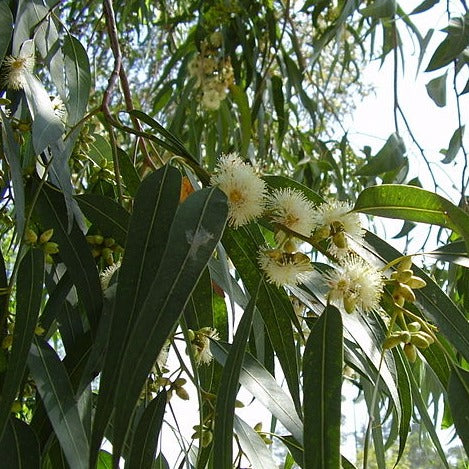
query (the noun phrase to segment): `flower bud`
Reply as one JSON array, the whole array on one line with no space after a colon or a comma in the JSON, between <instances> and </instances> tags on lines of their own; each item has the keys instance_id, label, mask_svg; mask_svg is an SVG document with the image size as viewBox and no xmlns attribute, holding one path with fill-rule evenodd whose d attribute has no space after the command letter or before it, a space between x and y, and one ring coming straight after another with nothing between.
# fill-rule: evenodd
<instances>
[{"instance_id":1,"label":"flower bud","mask_svg":"<svg viewBox=\"0 0 469 469\"><path fill-rule=\"evenodd\" d=\"M182 387L179 387L175 388L176 395L183 400L189 400L189 395L187 391Z\"/></svg>"},{"instance_id":2,"label":"flower bud","mask_svg":"<svg viewBox=\"0 0 469 469\"><path fill-rule=\"evenodd\" d=\"M394 293L393 294L393 299L396 305L397 305L401 307L404 305L405 301L404 297L401 295Z\"/></svg>"},{"instance_id":3,"label":"flower bud","mask_svg":"<svg viewBox=\"0 0 469 469\"><path fill-rule=\"evenodd\" d=\"M335 233L332 239L333 243L340 249L344 249L347 248L347 240L343 231L342 231Z\"/></svg>"},{"instance_id":4,"label":"flower bud","mask_svg":"<svg viewBox=\"0 0 469 469\"><path fill-rule=\"evenodd\" d=\"M51 228L41 234L39 238L39 244L44 244L48 242L51 238L53 235L54 230Z\"/></svg>"},{"instance_id":5,"label":"flower bud","mask_svg":"<svg viewBox=\"0 0 469 469\"><path fill-rule=\"evenodd\" d=\"M58 244L54 242L46 242L44 246L43 247L45 253L48 254L55 254L59 252Z\"/></svg>"},{"instance_id":6,"label":"flower bud","mask_svg":"<svg viewBox=\"0 0 469 469\"><path fill-rule=\"evenodd\" d=\"M398 271L401 271L411 269L412 263L412 256L406 256L400 261L397 267Z\"/></svg>"},{"instance_id":7,"label":"flower bud","mask_svg":"<svg viewBox=\"0 0 469 469\"><path fill-rule=\"evenodd\" d=\"M213 435L211 431L209 430L203 430L201 436L201 443L202 447L206 447L211 443L213 439Z\"/></svg>"},{"instance_id":8,"label":"flower bud","mask_svg":"<svg viewBox=\"0 0 469 469\"><path fill-rule=\"evenodd\" d=\"M407 284L410 288L414 289L418 289L422 288L426 286L426 282L421 278L417 276L413 276L408 280Z\"/></svg>"},{"instance_id":9,"label":"flower bud","mask_svg":"<svg viewBox=\"0 0 469 469\"><path fill-rule=\"evenodd\" d=\"M28 228L25 233L25 242L28 244L36 244L38 237L37 235L32 229Z\"/></svg>"},{"instance_id":10,"label":"flower bud","mask_svg":"<svg viewBox=\"0 0 469 469\"><path fill-rule=\"evenodd\" d=\"M413 275L413 271L409 269L405 269L407 270L400 270L396 271L396 275L395 278L398 282L406 284L412 276Z\"/></svg>"},{"instance_id":11,"label":"flower bud","mask_svg":"<svg viewBox=\"0 0 469 469\"><path fill-rule=\"evenodd\" d=\"M385 349L389 349L393 348L401 343L401 340L399 336L397 335L398 336L391 335L390 337L386 338L384 342L383 343L383 348Z\"/></svg>"},{"instance_id":12,"label":"flower bud","mask_svg":"<svg viewBox=\"0 0 469 469\"><path fill-rule=\"evenodd\" d=\"M295 241L290 238L285 242L284 247L285 251L288 253L293 253L296 251L297 247Z\"/></svg>"},{"instance_id":13,"label":"flower bud","mask_svg":"<svg viewBox=\"0 0 469 469\"><path fill-rule=\"evenodd\" d=\"M404 352L407 358L410 363L414 363L416 361L417 355L417 351L416 347L412 344L408 343L409 344L405 344L404 348Z\"/></svg>"},{"instance_id":14,"label":"flower bud","mask_svg":"<svg viewBox=\"0 0 469 469\"><path fill-rule=\"evenodd\" d=\"M394 299L394 295L401 296L407 301L413 303L416 299L415 295L412 290L408 285L399 283L397 287L395 289L393 293L393 297Z\"/></svg>"},{"instance_id":15,"label":"flower bud","mask_svg":"<svg viewBox=\"0 0 469 469\"><path fill-rule=\"evenodd\" d=\"M412 322L407 325L409 331L412 332L416 332L420 331L421 328L421 324L420 323L416 321L417 322Z\"/></svg>"},{"instance_id":16,"label":"flower bud","mask_svg":"<svg viewBox=\"0 0 469 469\"><path fill-rule=\"evenodd\" d=\"M111 237L109 238L104 239L104 246L107 247L112 247L115 243L115 242L114 238Z\"/></svg>"},{"instance_id":17,"label":"flower bud","mask_svg":"<svg viewBox=\"0 0 469 469\"><path fill-rule=\"evenodd\" d=\"M403 343L409 343L411 338L411 334L407 331L401 331L399 334L400 341Z\"/></svg>"},{"instance_id":18,"label":"flower bud","mask_svg":"<svg viewBox=\"0 0 469 469\"><path fill-rule=\"evenodd\" d=\"M330 227L326 225L325 225L315 230L314 237L319 241L326 239L330 236L331 232Z\"/></svg>"},{"instance_id":19,"label":"flower bud","mask_svg":"<svg viewBox=\"0 0 469 469\"><path fill-rule=\"evenodd\" d=\"M353 313L356 307L357 300L355 296L351 295L344 295L343 302L345 311L350 314Z\"/></svg>"},{"instance_id":20,"label":"flower bud","mask_svg":"<svg viewBox=\"0 0 469 469\"><path fill-rule=\"evenodd\" d=\"M434 341L434 339L428 334L423 331L420 331L413 334L412 335L411 339L411 343L418 347L419 348L424 349L429 347Z\"/></svg>"}]
</instances>

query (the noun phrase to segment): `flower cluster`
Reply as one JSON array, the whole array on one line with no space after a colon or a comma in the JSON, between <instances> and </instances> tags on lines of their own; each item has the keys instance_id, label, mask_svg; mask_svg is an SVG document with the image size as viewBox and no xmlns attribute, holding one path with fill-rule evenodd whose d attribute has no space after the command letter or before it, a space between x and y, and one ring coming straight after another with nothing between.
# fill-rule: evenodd
<instances>
[{"instance_id":1,"label":"flower cluster","mask_svg":"<svg viewBox=\"0 0 469 469\"><path fill-rule=\"evenodd\" d=\"M204 327L197 331L188 330L189 336L192 352L194 356L195 361L197 365L208 364L212 361L213 357L210 348L210 340L218 340L219 336L217 330L209 327Z\"/></svg>"},{"instance_id":2,"label":"flower cluster","mask_svg":"<svg viewBox=\"0 0 469 469\"><path fill-rule=\"evenodd\" d=\"M196 87L200 88L202 95L201 101L204 108L208 110L217 110L222 102L226 97L228 88L234 83L234 73L229 56L226 58L220 55L220 48L222 45L222 37L221 33L217 31L212 34L209 39L202 42L201 51L188 63L188 69L190 76L196 78Z\"/></svg>"}]
</instances>

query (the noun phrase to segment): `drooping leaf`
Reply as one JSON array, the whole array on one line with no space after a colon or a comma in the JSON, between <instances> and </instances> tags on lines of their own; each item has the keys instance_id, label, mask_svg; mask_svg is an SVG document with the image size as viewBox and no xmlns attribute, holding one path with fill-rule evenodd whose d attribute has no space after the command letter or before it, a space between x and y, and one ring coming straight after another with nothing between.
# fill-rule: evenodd
<instances>
[{"instance_id":1,"label":"drooping leaf","mask_svg":"<svg viewBox=\"0 0 469 469\"><path fill-rule=\"evenodd\" d=\"M248 458L253 469L258 469L273 468L278 466L266 444L256 431L253 430L247 423L237 416L235 414L234 419L234 428L242 449Z\"/></svg>"},{"instance_id":2,"label":"drooping leaf","mask_svg":"<svg viewBox=\"0 0 469 469\"><path fill-rule=\"evenodd\" d=\"M433 79L426 84L427 93L437 106L442 107L446 106L446 87L447 71L444 74L438 77Z\"/></svg>"},{"instance_id":3,"label":"drooping leaf","mask_svg":"<svg viewBox=\"0 0 469 469\"><path fill-rule=\"evenodd\" d=\"M467 454L469 455L469 372L459 367L455 367L451 372L448 387L448 397L450 406L452 413L455 426L463 444Z\"/></svg>"},{"instance_id":4,"label":"drooping leaf","mask_svg":"<svg viewBox=\"0 0 469 469\"><path fill-rule=\"evenodd\" d=\"M16 225L17 232L20 238L23 234L25 226L25 196L19 146L15 139L14 133L10 121L6 117L2 110L0 108L0 114L2 122L1 128L2 128L3 151L10 170L12 187L13 187Z\"/></svg>"},{"instance_id":5,"label":"drooping leaf","mask_svg":"<svg viewBox=\"0 0 469 469\"><path fill-rule=\"evenodd\" d=\"M6 373L3 377L2 396L0 402L0 438L8 421L12 405L20 386L26 367L26 362L37 322L43 293L44 273L44 252L40 249L30 249L22 259L19 267L16 288L16 310L12 345Z\"/></svg>"},{"instance_id":6,"label":"drooping leaf","mask_svg":"<svg viewBox=\"0 0 469 469\"><path fill-rule=\"evenodd\" d=\"M340 430L341 408L341 395L343 360L343 349L342 320L340 311L333 306L328 306L313 327L306 343L303 359L304 401L304 469L340 468Z\"/></svg>"},{"instance_id":7,"label":"drooping leaf","mask_svg":"<svg viewBox=\"0 0 469 469\"><path fill-rule=\"evenodd\" d=\"M62 49L64 54L65 73L67 80L69 94L67 103L68 119L68 123L72 126L78 123L83 116L86 110L91 87L91 77L89 60L86 52L80 41L71 35L67 34L64 39L64 44Z\"/></svg>"},{"instance_id":8,"label":"drooping leaf","mask_svg":"<svg viewBox=\"0 0 469 469\"><path fill-rule=\"evenodd\" d=\"M33 430L26 423L12 417L8 420L5 432L0 440L0 458L2 466L9 469L39 469L41 466L41 456L39 442Z\"/></svg>"},{"instance_id":9,"label":"drooping leaf","mask_svg":"<svg viewBox=\"0 0 469 469\"><path fill-rule=\"evenodd\" d=\"M160 432L164 415L167 397L166 391L162 390L151 402L145 410L141 418L135 431L129 457L126 463L126 468L133 469L152 469L156 454L156 449L158 442L158 436Z\"/></svg>"},{"instance_id":10,"label":"drooping leaf","mask_svg":"<svg viewBox=\"0 0 469 469\"><path fill-rule=\"evenodd\" d=\"M2 33L0 36L0 63L2 62L7 50L12 36L13 30L13 17L10 9L6 0L2 0L0 3L0 30Z\"/></svg>"},{"instance_id":11,"label":"drooping leaf","mask_svg":"<svg viewBox=\"0 0 469 469\"><path fill-rule=\"evenodd\" d=\"M45 184L39 192L36 205L36 213L45 229L53 228L54 232L52 240L58 243L60 257L67 267L67 271L77 289L78 296L85 308L86 313L91 326L96 328L102 305L102 292L97 269L88 244L83 234L74 221L70 233L68 229L68 217L62 193Z\"/></svg>"},{"instance_id":12,"label":"drooping leaf","mask_svg":"<svg viewBox=\"0 0 469 469\"><path fill-rule=\"evenodd\" d=\"M385 144L371 160L359 169L355 174L359 176L376 176L402 168L406 162L406 158L405 156L406 150L404 142L402 138L396 134L392 134L388 139Z\"/></svg>"},{"instance_id":13,"label":"drooping leaf","mask_svg":"<svg viewBox=\"0 0 469 469\"><path fill-rule=\"evenodd\" d=\"M113 395L124 347L127 342L139 311L149 291L160 264L168 238L172 221L179 201L181 178L179 171L168 165L147 177L142 183L135 198L133 214L130 221L124 255L119 272L119 286L117 293L110 334L111 338L106 356L100 383L100 389L93 433L91 456L93 458L100 445L113 405Z\"/></svg>"},{"instance_id":14,"label":"drooping leaf","mask_svg":"<svg viewBox=\"0 0 469 469\"><path fill-rule=\"evenodd\" d=\"M223 232L227 216L226 197L217 187L194 192L178 207L172 223L164 253L156 275L151 278L152 282L136 313L131 332L125 347L119 372L119 377L115 390L115 407L114 458L120 453L130 420L145 380L167 338L174 327L211 256ZM119 281L118 294L121 283Z\"/></svg>"},{"instance_id":15,"label":"drooping leaf","mask_svg":"<svg viewBox=\"0 0 469 469\"><path fill-rule=\"evenodd\" d=\"M35 338L31 348L28 360L29 369L34 379L48 415L71 469L86 469L88 465L89 444L78 410L77 402L74 398L72 387L66 371L54 350L43 339Z\"/></svg>"},{"instance_id":16,"label":"drooping leaf","mask_svg":"<svg viewBox=\"0 0 469 469\"><path fill-rule=\"evenodd\" d=\"M464 125L455 130L452 136L447 150L444 151L445 157L442 161L442 163L446 164L450 163L454 160L462 146L463 139L465 127Z\"/></svg>"},{"instance_id":17,"label":"drooping leaf","mask_svg":"<svg viewBox=\"0 0 469 469\"><path fill-rule=\"evenodd\" d=\"M251 116L248 99L246 94L242 88L235 85L232 85L230 88L231 95L238 108L239 115L240 129L240 135L241 147L239 151L242 158L246 157L251 135Z\"/></svg>"},{"instance_id":18,"label":"drooping leaf","mask_svg":"<svg viewBox=\"0 0 469 469\"><path fill-rule=\"evenodd\" d=\"M213 454L213 460L223 467L231 467L233 458L233 431L235 402L239 386L239 376L241 370L247 342L252 324L252 320L256 304L258 291L257 290L244 311L239 324L224 366L216 401L214 427Z\"/></svg>"},{"instance_id":19,"label":"drooping leaf","mask_svg":"<svg viewBox=\"0 0 469 469\"><path fill-rule=\"evenodd\" d=\"M32 117L32 134L34 150L36 154L40 154L50 145L61 139L64 129L63 123L55 113L49 95L40 81L33 75L25 72L24 77L25 81L24 90L25 94Z\"/></svg>"},{"instance_id":20,"label":"drooping leaf","mask_svg":"<svg viewBox=\"0 0 469 469\"><path fill-rule=\"evenodd\" d=\"M452 18L447 29L446 28L447 36L439 45L431 58L426 71L434 71L447 65L457 57L466 48L469 43L469 33L468 29L469 15L467 12L464 17L456 18Z\"/></svg>"},{"instance_id":21,"label":"drooping leaf","mask_svg":"<svg viewBox=\"0 0 469 469\"><path fill-rule=\"evenodd\" d=\"M119 148L118 147L117 153L120 170L123 179L128 192L131 196L135 197L137 191L141 181L137 171L134 165L126 152Z\"/></svg>"},{"instance_id":22,"label":"drooping leaf","mask_svg":"<svg viewBox=\"0 0 469 469\"><path fill-rule=\"evenodd\" d=\"M365 16L370 16L376 19L380 18L391 17L395 14L396 10L396 0L375 0L372 4L360 10L360 13Z\"/></svg>"},{"instance_id":23,"label":"drooping leaf","mask_svg":"<svg viewBox=\"0 0 469 469\"><path fill-rule=\"evenodd\" d=\"M438 3L439 3L440 0L423 0L418 6L414 8L410 14L417 14L426 11L431 8Z\"/></svg>"},{"instance_id":24,"label":"drooping leaf","mask_svg":"<svg viewBox=\"0 0 469 469\"><path fill-rule=\"evenodd\" d=\"M433 257L442 261L450 262L469 268L469 257L464 241L456 241L440 247L435 250L425 253L426 257L427 256Z\"/></svg>"},{"instance_id":25,"label":"drooping leaf","mask_svg":"<svg viewBox=\"0 0 469 469\"><path fill-rule=\"evenodd\" d=\"M89 220L100 229L103 235L114 238L119 245L125 246L130 217L129 213L120 205L110 198L96 194L83 194L75 197L82 211Z\"/></svg>"},{"instance_id":26,"label":"drooping leaf","mask_svg":"<svg viewBox=\"0 0 469 469\"><path fill-rule=\"evenodd\" d=\"M256 256L264 239L258 228L251 227L241 227L236 230L227 230L223 239L223 244L247 288L252 292L261 281L257 307L261 314L267 329L269 339L281 365L290 393L297 409L300 409L298 373L298 361L293 336L292 323L298 320L295 315L290 301L284 290L270 284L263 278L256 260Z\"/></svg>"}]
</instances>

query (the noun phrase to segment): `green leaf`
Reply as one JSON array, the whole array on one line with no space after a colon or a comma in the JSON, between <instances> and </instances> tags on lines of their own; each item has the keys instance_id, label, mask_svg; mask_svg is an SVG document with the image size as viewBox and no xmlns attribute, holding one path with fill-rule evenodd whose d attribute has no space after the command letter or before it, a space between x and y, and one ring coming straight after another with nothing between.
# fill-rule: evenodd
<instances>
[{"instance_id":1,"label":"green leaf","mask_svg":"<svg viewBox=\"0 0 469 469\"><path fill-rule=\"evenodd\" d=\"M88 244L83 234L74 221L70 232L67 227L68 219L64 199L61 193L45 184L40 191L35 208L37 215L46 229L53 228L54 232L52 240L59 244L59 253L60 257L67 267L67 271L77 289L78 296L84 306L87 317L92 328L96 327L102 306L102 292L98 272Z\"/></svg>"},{"instance_id":2,"label":"green leaf","mask_svg":"<svg viewBox=\"0 0 469 469\"><path fill-rule=\"evenodd\" d=\"M25 73L24 76L25 81L24 90L29 109L32 117L32 135L34 150L37 155L41 154L49 145L58 141L64 132L64 128L63 124L59 118L55 113L49 95L40 81L33 74Z\"/></svg>"},{"instance_id":3,"label":"green leaf","mask_svg":"<svg viewBox=\"0 0 469 469\"><path fill-rule=\"evenodd\" d=\"M306 343L303 359L304 401L304 469L340 468L341 463L340 448L341 393L343 360L343 328L341 314L339 310L333 306L328 305L313 327Z\"/></svg>"},{"instance_id":4,"label":"green leaf","mask_svg":"<svg viewBox=\"0 0 469 469\"><path fill-rule=\"evenodd\" d=\"M440 247L434 251L426 252L425 255L436 258L442 261L450 262L469 268L469 258L466 247L464 241L460 240L461 241L456 241Z\"/></svg>"},{"instance_id":5,"label":"green leaf","mask_svg":"<svg viewBox=\"0 0 469 469\"><path fill-rule=\"evenodd\" d=\"M29 369L34 379L48 416L63 450L71 469L88 469L88 459L89 447L87 437L79 415L77 403L74 398L72 388L66 371L54 350L43 339L35 338L31 348L28 360Z\"/></svg>"},{"instance_id":6,"label":"green leaf","mask_svg":"<svg viewBox=\"0 0 469 469\"><path fill-rule=\"evenodd\" d=\"M428 10L438 3L439 3L440 0L424 0L424 1L414 8L410 14L417 14Z\"/></svg>"},{"instance_id":7,"label":"green leaf","mask_svg":"<svg viewBox=\"0 0 469 469\"><path fill-rule=\"evenodd\" d=\"M0 36L0 63L2 62L8 49L11 39L13 32L13 17L10 9L6 0L2 0L0 3L0 30L2 33Z\"/></svg>"},{"instance_id":8,"label":"green leaf","mask_svg":"<svg viewBox=\"0 0 469 469\"><path fill-rule=\"evenodd\" d=\"M126 152L119 148L118 147L117 152L118 160L121 173L123 179L128 192L134 198L141 182L140 177L134 165L130 159Z\"/></svg>"},{"instance_id":9,"label":"green leaf","mask_svg":"<svg viewBox=\"0 0 469 469\"><path fill-rule=\"evenodd\" d=\"M8 420L8 424L5 432L3 436L0 440L0 458L2 467L10 469L39 469L41 466L41 457L39 441L31 427L24 422L12 417Z\"/></svg>"},{"instance_id":10,"label":"green leaf","mask_svg":"<svg viewBox=\"0 0 469 469\"><path fill-rule=\"evenodd\" d=\"M93 458L98 450L113 406L113 396L124 347L127 342L136 319L157 273L168 239L170 228L179 202L181 175L177 169L168 165L148 176L142 183L135 198L133 214L131 218L122 264L119 270L119 281L111 327L111 339L106 357L100 382L100 389L93 433L91 456Z\"/></svg>"},{"instance_id":11,"label":"green leaf","mask_svg":"<svg viewBox=\"0 0 469 469\"><path fill-rule=\"evenodd\" d=\"M447 35L437 48L431 58L426 71L432 71L443 67L447 65L455 59L462 53L469 43L469 33L468 29L469 21L469 12L464 17L458 18L453 18L450 20L448 28L446 29Z\"/></svg>"},{"instance_id":12,"label":"green leaf","mask_svg":"<svg viewBox=\"0 0 469 469\"><path fill-rule=\"evenodd\" d=\"M133 319L129 322L133 326L128 340L117 345L123 348L122 361L119 371L119 377L115 390L115 408L114 457L119 456L128 428L129 422L140 394L143 384L168 336L174 327L210 258L223 232L227 217L227 207L226 196L217 188L198 190L190 195L183 204L179 205L173 221L163 256L156 275L148 277L153 281ZM123 282L120 277L118 295ZM150 256L151 263L155 264L154 256ZM161 244L161 239L156 241Z\"/></svg>"},{"instance_id":13,"label":"green leaf","mask_svg":"<svg viewBox=\"0 0 469 469\"><path fill-rule=\"evenodd\" d=\"M355 175L362 176L376 176L393 171L398 170L404 166L407 160L405 156L406 150L404 142L402 138L396 134L392 134L388 139L385 144L374 157L357 171Z\"/></svg>"},{"instance_id":14,"label":"green leaf","mask_svg":"<svg viewBox=\"0 0 469 469\"><path fill-rule=\"evenodd\" d=\"M96 469L112 469L112 456L109 452L102 450L98 453L98 458L97 465Z\"/></svg>"},{"instance_id":15,"label":"green leaf","mask_svg":"<svg viewBox=\"0 0 469 469\"><path fill-rule=\"evenodd\" d=\"M93 160L96 165L101 167L111 161L112 161L112 151L111 146L108 140L101 135L97 134L93 134L92 137L94 140L89 143L89 150L86 155Z\"/></svg>"},{"instance_id":16,"label":"green leaf","mask_svg":"<svg viewBox=\"0 0 469 469\"><path fill-rule=\"evenodd\" d=\"M251 298L242 316L225 363L217 396L215 411L213 447L213 461L225 468L232 467L233 451L232 443L233 441L233 431L235 404L239 384L239 377L244 357L247 342L251 328L253 316L257 300L259 288Z\"/></svg>"},{"instance_id":17,"label":"green leaf","mask_svg":"<svg viewBox=\"0 0 469 469\"><path fill-rule=\"evenodd\" d=\"M240 443L241 448L249 460L252 468L257 469L274 468L278 466L266 444L256 431L255 431L245 422L235 414L234 419L234 429Z\"/></svg>"},{"instance_id":18,"label":"green leaf","mask_svg":"<svg viewBox=\"0 0 469 469\"><path fill-rule=\"evenodd\" d=\"M252 225L248 227L241 227L236 230L226 230L223 240L224 246L248 290L252 293L261 280L257 307L261 314L265 324L271 344L276 353L284 374L291 395L297 409L301 408L300 404L297 355L293 335L292 321L298 321L291 304L284 290L269 284L264 278L260 270L254 253L258 253L261 246L265 241L258 228Z\"/></svg>"},{"instance_id":19,"label":"green leaf","mask_svg":"<svg viewBox=\"0 0 469 469\"><path fill-rule=\"evenodd\" d=\"M448 398L454 422L455 427L467 453L469 456L469 376L469 372L457 366L455 366L451 373L448 386Z\"/></svg>"},{"instance_id":20,"label":"green leaf","mask_svg":"<svg viewBox=\"0 0 469 469\"><path fill-rule=\"evenodd\" d=\"M275 75L271 77L271 79L273 100L275 111L277 115L278 126L278 130L277 135L279 139L282 139L285 133L286 128L285 103L285 98L283 92L283 84L282 80L279 76Z\"/></svg>"},{"instance_id":21,"label":"green leaf","mask_svg":"<svg viewBox=\"0 0 469 469\"><path fill-rule=\"evenodd\" d=\"M429 96L434 101L437 106L442 107L446 106L446 87L447 71L444 74L438 77L433 79L426 84L426 89Z\"/></svg>"},{"instance_id":22,"label":"green leaf","mask_svg":"<svg viewBox=\"0 0 469 469\"><path fill-rule=\"evenodd\" d=\"M29 249L21 261L18 272L16 287L16 310L12 345L6 373L3 377L3 384L0 405L0 436L2 435L10 413L12 404L20 387L26 367L26 361L33 337L39 314L43 292L44 272L44 252L40 249Z\"/></svg>"},{"instance_id":23,"label":"green leaf","mask_svg":"<svg viewBox=\"0 0 469 469\"><path fill-rule=\"evenodd\" d=\"M163 390L153 399L145 410L141 418L135 431L129 457L126 463L126 468L133 469L151 469L155 459L156 452L158 441L158 436L160 432L164 415L167 397L167 392Z\"/></svg>"},{"instance_id":24,"label":"green leaf","mask_svg":"<svg viewBox=\"0 0 469 469\"><path fill-rule=\"evenodd\" d=\"M375 19L383 18L387 17L391 17L395 14L396 10L396 0L375 0L371 5L364 8L359 11L364 16L369 16Z\"/></svg>"},{"instance_id":25,"label":"green leaf","mask_svg":"<svg viewBox=\"0 0 469 469\"><path fill-rule=\"evenodd\" d=\"M14 196L14 203L17 235L21 238L25 227L25 197L19 146L15 139L15 136L10 121L6 117L2 110L0 109L3 148L4 154L9 167Z\"/></svg>"},{"instance_id":26,"label":"green leaf","mask_svg":"<svg viewBox=\"0 0 469 469\"><path fill-rule=\"evenodd\" d=\"M275 418L279 420L282 424L293 436L299 442L303 442L303 425L297 413L292 399L277 383L271 374L250 354L246 352L240 374L239 381ZM229 344L223 343L218 341L212 343L211 349L214 357L220 364L224 365L229 348Z\"/></svg>"},{"instance_id":27,"label":"green leaf","mask_svg":"<svg viewBox=\"0 0 469 469\"><path fill-rule=\"evenodd\" d=\"M240 130L240 136L241 146L239 152L241 158L246 158L251 136L251 117L248 99L246 94L244 90L240 87L236 85L232 85L230 88L230 92L234 102L237 106L239 114Z\"/></svg>"},{"instance_id":28,"label":"green leaf","mask_svg":"<svg viewBox=\"0 0 469 469\"><path fill-rule=\"evenodd\" d=\"M127 237L127 233L130 220L130 214L120 205L112 199L98 194L83 194L75 197L78 203L88 220L98 227L105 236L114 238L119 245L125 246Z\"/></svg>"},{"instance_id":29,"label":"green leaf","mask_svg":"<svg viewBox=\"0 0 469 469\"><path fill-rule=\"evenodd\" d=\"M78 39L68 34L64 38L63 52L64 54L65 74L67 79L69 96L67 104L68 124L72 126L78 123L84 115L87 107L91 86L91 77L89 60L86 51Z\"/></svg>"},{"instance_id":30,"label":"green leaf","mask_svg":"<svg viewBox=\"0 0 469 469\"><path fill-rule=\"evenodd\" d=\"M442 163L447 164L452 162L457 155L462 146L463 139L465 127L464 125L456 129L451 138L448 149L444 151L439 151L445 154L445 158L442 161Z\"/></svg>"},{"instance_id":31,"label":"green leaf","mask_svg":"<svg viewBox=\"0 0 469 469\"><path fill-rule=\"evenodd\" d=\"M298 190L304 194L306 198L315 204L319 205L324 202L325 202L324 198L303 184L299 183L299 182L284 176L274 176L264 176L263 178L266 182L269 187L275 189L286 188L290 188Z\"/></svg>"},{"instance_id":32,"label":"green leaf","mask_svg":"<svg viewBox=\"0 0 469 469\"><path fill-rule=\"evenodd\" d=\"M414 186L396 185L389 184L367 188L361 192L354 207L355 211L391 218L395 218L438 225L457 231L469 242L469 215L446 199L439 195Z\"/></svg>"}]
</instances>

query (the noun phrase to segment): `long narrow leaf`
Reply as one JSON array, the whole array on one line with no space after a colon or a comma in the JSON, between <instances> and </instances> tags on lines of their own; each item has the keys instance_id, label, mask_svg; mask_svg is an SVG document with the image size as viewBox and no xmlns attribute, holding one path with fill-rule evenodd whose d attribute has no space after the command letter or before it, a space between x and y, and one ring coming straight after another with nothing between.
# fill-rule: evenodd
<instances>
[{"instance_id":1,"label":"long narrow leaf","mask_svg":"<svg viewBox=\"0 0 469 469\"><path fill-rule=\"evenodd\" d=\"M247 342L251 328L253 316L257 300L258 291L253 295L244 312L239 324L224 366L217 398L215 412L214 436L213 449L213 460L222 467L231 467L233 454L233 433L234 413L236 396L238 392L239 382L239 377L242 366L244 356Z\"/></svg>"},{"instance_id":2,"label":"long narrow leaf","mask_svg":"<svg viewBox=\"0 0 469 469\"><path fill-rule=\"evenodd\" d=\"M128 461L126 461L126 468L133 469L151 469L155 459L159 433L162 425L165 409L167 397L167 393L164 389L157 396L148 406L142 416L135 431Z\"/></svg>"},{"instance_id":3,"label":"long narrow leaf","mask_svg":"<svg viewBox=\"0 0 469 469\"><path fill-rule=\"evenodd\" d=\"M454 423L465 449L467 454L469 455L469 372L459 367L452 370L448 386L448 398L453 417Z\"/></svg>"},{"instance_id":4,"label":"long narrow leaf","mask_svg":"<svg viewBox=\"0 0 469 469\"><path fill-rule=\"evenodd\" d=\"M164 254L157 273L151 277L152 282L146 293L146 297L136 313L131 333L125 345L121 365L118 370L119 378L115 388L115 427L113 443L114 447L113 457L117 458L120 454L132 415L143 385L159 352L180 316L212 254L223 232L227 216L226 196L216 188L198 190L187 198L185 202L179 206L172 224Z\"/></svg>"},{"instance_id":5,"label":"long narrow leaf","mask_svg":"<svg viewBox=\"0 0 469 469\"><path fill-rule=\"evenodd\" d=\"M28 360L29 369L34 379L48 415L71 469L88 469L88 461L89 445L83 425L80 419L77 404L74 398L72 388L67 374L55 351L44 341L36 338L32 345Z\"/></svg>"},{"instance_id":6,"label":"long narrow leaf","mask_svg":"<svg viewBox=\"0 0 469 469\"><path fill-rule=\"evenodd\" d=\"M0 438L10 415L10 409L17 393L26 368L26 361L33 337L39 313L43 291L44 273L44 252L39 249L30 249L22 259L19 267L16 288L16 306L15 323L13 335L13 341L7 369L4 379L0 404Z\"/></svg>"},{"instance_id":7,"label":"long narrow leaf","mask_svg":"<svg viewBox=\"0 0 469 469\"><path fill-rule=\"evenodd\" d=\"M341 408L341 394L343 359L343 330L341 314L339 310L332 306L328 306L315 324L306 343L303 361L304 397L304 469L331 469L340 468L340 430Z\"/></svg>"}]
</instances>

